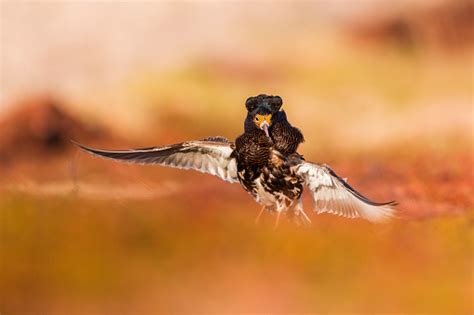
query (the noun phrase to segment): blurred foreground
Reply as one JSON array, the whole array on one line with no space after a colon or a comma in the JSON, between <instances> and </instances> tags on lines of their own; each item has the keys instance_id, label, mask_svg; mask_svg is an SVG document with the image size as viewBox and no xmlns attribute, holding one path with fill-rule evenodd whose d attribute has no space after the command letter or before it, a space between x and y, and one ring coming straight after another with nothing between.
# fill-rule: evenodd
<instances>
[{"instance_id":1,"label":"blurred foreground","mask_svg":"<svg viewBox=\"0 0 474 315\"><path fill-rule=\"evenodd\" d=\"M380 226L326 216L313 217L315 226L306 230L284 225L277 231L271 230L271 225L255 227L252 221L256 209L252 202L239 196L239 189L223 188L214 196L216 189L205 187L186 193L185 198L180 192L148 202L124 200L93 201L73 196L53 197L10 194L1 200L2 214L2 253L9 253L2 263L1 284L2 308L6 314L27 314L40 312L50 314L119 314L186 313L382 313L467 314L472 310L472 285L470 277L472 265L472 217L454 216L432 218L428 220L402 221Z\"/></svg>"}]
</instances>

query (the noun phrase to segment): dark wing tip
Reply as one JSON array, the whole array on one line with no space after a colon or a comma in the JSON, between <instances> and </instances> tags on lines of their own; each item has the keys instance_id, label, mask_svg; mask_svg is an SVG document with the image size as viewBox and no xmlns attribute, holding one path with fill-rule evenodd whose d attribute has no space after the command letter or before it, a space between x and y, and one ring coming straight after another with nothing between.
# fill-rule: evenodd
<instances>
[{"instance_id":1,"label":"dark wing tip","mask_svg":"<svg viewBox=\"0 0 474 315\"><path fill-rule=\"evenodd\" d=\"M96 153L97 151L96 149L90 148L72 139L70 139L71 143L72 143L79 148L84 151L91 153Z\"/></svg>"},{"instance_id":2,"label":"dark wing tip","mask_svg":"<svg viewBox=\"0 0 474 315\"><path fill-rule=\"evenodd\" d=\"M350 192L357 198L362 201L368 204L375 206L391 206L393 207L398 205L398 202L394 200L387 202L376 202L371 200L352 187L347 181L343 179L339 176L328 166L324 164L324 167L328 170L330 174L334 177Z\"/></svg>"},{"instance_id":3,"label":"dark wing tip","mask_svg":"<svg viewBox=\"0 0 474 315\"><path fill-rule=\"evenodd\" d=\"M98 149L92 148L84 145L76 141L71 139L70 141L80 149L90 154L102 157L114 159L124 159L124 157L120 156L125 153L129 153L130 152L122 151L114 151Z\"/></svg>"},{"instance_id":4,"label":"dark wing tip","mask_svg":"<svg viewBox=\"0 0 474 315\"><path fill-rule=\"evenodd\" d=\"M70 139L70 142L79 148L86 151L89 151L89 148L76 141L72 139Z\"/></svg>"},{"instance_id":5,"label":"dark wing tip","mask_svg":"<svg viewBox=\"0 0 474 315\"><path fill-rule=\"evenodd\" d=\"M398 206L399 204L400 203L394 200L391 201L387 202L386 201L385 205L394 206Z\"/></svg>"}]
</instances>

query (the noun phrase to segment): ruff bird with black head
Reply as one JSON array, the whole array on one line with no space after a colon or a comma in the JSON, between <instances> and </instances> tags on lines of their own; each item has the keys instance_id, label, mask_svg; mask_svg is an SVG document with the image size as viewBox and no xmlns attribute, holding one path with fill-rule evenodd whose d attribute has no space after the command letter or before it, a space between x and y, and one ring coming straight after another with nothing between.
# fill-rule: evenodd
<instances>
[{"instance_id":1,"label":"ruff bird with black head","mask_svg":"<svg viewBox=\"0 0 474 315\"><path fill-rule=\"evenodd\" d=\"M232 183L239 183L262 207L257 219L264 210L276 214L276 227L281 213L286 213L297 222L308 225L311 221L303 210L301 200L304 184L308 187L311 194L316 212L321 213L326 212L350 218L360 217L373 222L385 221L395 215L394 202L378 203L370 200L358 192L326 165L307 162L295 151L303 139L301 132L290 125L284 112L280 110L282 103L281 97L276 96L260 95L248 99L246 105L248 112L244 127L244 133L238 137L234 143L222 137L214 137L164 146L129 150L106 150L90 148L78 143L74 143L88 153L101 157L124 162L140 164L152 164L183 169L191 169L210 174Z\"/></svg>"}]
</instances>

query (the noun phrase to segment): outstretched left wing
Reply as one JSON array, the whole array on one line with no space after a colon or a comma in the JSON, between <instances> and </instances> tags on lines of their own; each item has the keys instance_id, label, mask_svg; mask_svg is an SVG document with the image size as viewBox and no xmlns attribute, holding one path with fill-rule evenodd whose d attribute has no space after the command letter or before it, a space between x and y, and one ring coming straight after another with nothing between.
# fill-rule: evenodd
<instances>
[{"instance_id":1,"label":"outstretched left wing","mask_svg":"<svg viewBox=\"0 0 474 315\"><path fill-rule=\"evenodd\" d=\"M167 146L125 150L104 150L91 148L75 142L72 142L83 150L91 154L108 159L116 160L128 163L141 164L155 164L174 168L187 169L191 169L217 176L224 180L232 183L238 182L237 173L237 167L235 158L231 156L233 151L233 144L226 139L221 137L216 137L198 141L189 141L177 144Z\"/></svg>"},{"instance_id":2,"label":"outstretched left wing","mask_svg":"<svg viewBox=\"0 0 474 315\"><path fill-rule=\"evenodd\" d=\"M304 179L310 190L313 198L315 209L318 213L329 213L350 218L354 218L361 217L372 222L380 222L385 221L395 215L395 208L396 202L377 203L370 200L358 192L326 165L320 165L307 162L302 162L297 169L297 174Z\"/></svg>"}]
</instances>

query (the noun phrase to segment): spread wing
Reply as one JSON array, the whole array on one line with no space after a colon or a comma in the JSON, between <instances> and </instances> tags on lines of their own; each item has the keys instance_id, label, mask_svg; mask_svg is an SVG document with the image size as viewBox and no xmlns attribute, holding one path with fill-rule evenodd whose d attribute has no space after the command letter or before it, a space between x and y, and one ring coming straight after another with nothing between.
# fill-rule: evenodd
<instances>
[{"instance_id":1,"label":"spread wing","mask_svg":"<svg viewBox=\"0 0 474 315\"><path fill-rule=\"evenodd\" d=\"M231 182L238 182L236 160L231 155L233 151L232 144L227 139L220 137L216 137L198 141L190 141L167 146L125 150L104 150L91 148L75 142L72 142L83 150L94 155L105 158L129 163L142 164L154 164L176 168L185 169L191 169L217 176L226 181Z\"/></svg>"},{"instance_id":2,"label":"spread wing","mask_svg":"<svg viewBox=\"0 0 474 315\"><path fill-rule=\"evenodd\" d=\"M345 217L352 218L362 217L372 222L382 222L394 216L396 202L378 203L370 200L358 192L326 165L321 165L304 162L298 166L297 173L303 178L310 189L317 213L323 213L325 212Z\"/></svg>"}]
</instances>

